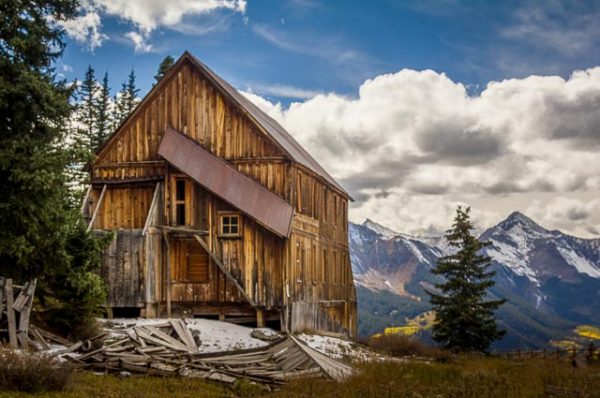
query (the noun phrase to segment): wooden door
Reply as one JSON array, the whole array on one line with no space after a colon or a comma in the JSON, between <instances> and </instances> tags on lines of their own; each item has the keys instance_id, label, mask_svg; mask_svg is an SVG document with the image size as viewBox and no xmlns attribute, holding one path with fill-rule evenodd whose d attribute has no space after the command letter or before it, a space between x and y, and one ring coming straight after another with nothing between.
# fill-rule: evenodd
<instances>
[{"instance_id":1,"label":"wooden door","mask_svg":"<svg viewBox=\"0 0 600 398\"><path fill-rule=\"evenodd\" d=\"M209 257L205 250L198 243L195 238L179 238L173 240L171 246L171 281L175 283L179 282L192 283L209 283Z\"/></svg>"}]
</instances>

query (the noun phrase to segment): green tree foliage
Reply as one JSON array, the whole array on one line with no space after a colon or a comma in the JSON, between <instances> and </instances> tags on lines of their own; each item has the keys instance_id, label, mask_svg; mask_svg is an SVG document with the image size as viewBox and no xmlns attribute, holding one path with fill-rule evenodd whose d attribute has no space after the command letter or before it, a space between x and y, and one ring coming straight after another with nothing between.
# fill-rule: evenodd
<instances>
[{"instance_id":1,"label":"green tree foliage","mask_svg":"<svg viewBox=\"0 0 600 398\"><path fill-rule=\"evenodd\" d=\"M455 253L447 256L441 257L432 271L435 275L441 275L445 277L445 282L434 284L440 294L428 291L436 317L432 332L433 339L441 343L446 347L455 351L486 351L492 342L501 338L506 333L497 327L494 312L506 300L486 300L487 290L494 285L492 278L495 273L487 270L491 262L491 258L479 254L480 250L491 243L482 242L472 235L473 226L470 220L470 208L463 209L458 207L452 229L447 231L446 238L450 246L456 249Z\"/></svg>"},{"instance_id":2,"label":"green tree foliage","mask_svg":"<svg viewBox=\"0 0 600 398\"><path fill-rule=\"evenodd\" d=\"M174 65L175 61L175 60L172 56L168 55L163 59L159 65L156 75L154 77L157 83L164 76L168 69Z\"/></svg>"},{"instance_id":3,"label":"green tree foliage","mask_svg":"<svg viewBox=\"0 0 600 398\"><path fill-rule=\"evenodd\" d=\"M111 120L112 116L110 110L111 105L110 90L108 80L108 72L105 72L100 88L96 104L96 113L95 130L93 146L94 153L96 152L104 142L110 134L111 132L112 121Z\"/></svg>"},{"instance_id":4,"label":"green tree foliage","mask_svg":"<svg viewBox=\"0 0 600 398\"><path fill-rule=\"evenodd\" d=\"M118 128L121 124L133 110L139 101L138 95L139 89L136 88L135 77L135 73L133 68L128 76L127 82L123 82L121 89L117 94L114 100L115 104L113 116L113 123L114 121L113 129Z\"/></svg>"},{"instance_id":5,"label":"green tree foliage","mask_svg":"<svg viewBox=\"0 0 600 398\"><path fill-rule=\"evenodd\" d=\"M95 77L95 72L91 65L89 65L84 78L78 91L79 97L79 101L77 107L76 117L79 131L78 138L79 143L89 154L93 153L96 139L97 103L97 95L100 89Z\"/></svg>"},{"instance_id":6,"label":"green tree foliage","mask_svg":"<svg viewBox=\"0 0 600 398\"><path fill-rule=\"evenodd\" d=\"M23 281L38 277L37 297L47 313L53 312L51 322L60 322L71 330L91 320L104 300L104 290L97 274L102 242L88 234L78 208L70 199L65 170L71 160L69 151L65 149L66 125L72 110L69 100L73 89L63 81L57 81L53 64L61 55L64 48L61 29L50 21L64 21L75 16L77 4L75 0L0 1L0 188L0 275Z\"/></svg>"}]
</instances>

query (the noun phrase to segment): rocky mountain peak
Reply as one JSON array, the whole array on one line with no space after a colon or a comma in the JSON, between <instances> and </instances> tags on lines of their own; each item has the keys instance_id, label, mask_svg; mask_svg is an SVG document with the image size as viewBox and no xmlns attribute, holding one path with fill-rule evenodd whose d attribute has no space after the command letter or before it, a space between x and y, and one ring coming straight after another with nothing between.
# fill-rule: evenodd
<instances>
[{"instance_id":1,"label":"rocky mountain peak","mask_svg":"<svg viewBox=\"0 0 600 398\"><path fill-rule=\"evenodd\" d=\"M506 231L512 230L516 228L519 228L525 231L532 232L550 232L538 224L530 218L518 211L514 211L504 220L500 222L497 226L499 228Z\"/></svg>"},{"instance_id":2,"label":"rocky mountain peak","mask_svg":"<svg viewBox=\"0 0 600 398\"><path fill-rule=\"evenodd\" d=\"M390 238L396 236L401 234L397 232L380 224L379 224L372 220L368 218L361 225L375 232L384 236L385 237Z\"/></svg>"}]
</instances>

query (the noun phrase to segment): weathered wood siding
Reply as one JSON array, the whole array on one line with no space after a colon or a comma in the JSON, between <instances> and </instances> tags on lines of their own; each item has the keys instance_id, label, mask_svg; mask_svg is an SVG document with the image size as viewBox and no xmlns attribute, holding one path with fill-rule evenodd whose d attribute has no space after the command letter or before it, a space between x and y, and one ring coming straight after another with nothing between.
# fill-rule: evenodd
<instances>
[{"instance_id":1,"label":"weathered wood siding","mask_svg":"<svg viewBox=\"0 0 600 398\"><path fill-rule=\"evenodd\" d=\"M167 276L167 258L172 264L180 262L168 251L161 225L175 225L174 178L186 177L170 167L156 153L166 126L171 126L289 202L296 209L290 239L279 238L244 215L240 215L240 238L219 237L218 220L220 212L235 210L190 180L186 187L186 219L184 227L207 232L203 238L212 252L260 308L285 310L288 324L293 330L312 328L356 335L356 301L348 250L348 196L307 168L291 161L284 151L240 109L217 90L207 78L186 59L157 85L100 152L91 168L93 186L86 209L91 216L96 209L103 184L107 184L106 193L93 226L97 230L117 230L117 236L105 254L105 274L111 290L111 305L146 305L146 316L159 315L164 308L168 288L173 303L246 305L244 298L212 261L208 261L207 282L185 280L174 270ZM157 181L161 182L160 204L144 237L134 234L145 226ZM177 234L168 233L171 248L177 247Z\"/></svg>"},{"instance_id":2,"label":"weathered wood siding","mask_svg":"<svg viewBox=\"0 0 600 398\"><path fill-rule=\"evenodd\" d=\"M116 230L112 241L104 250L101 272L102 276L107 283L108 291L108 305L111 307L142 307L145 301L143 291L143 277L144 249L142 233L142 229Z\"/></svg>"},{"instance_id":3,"label":"weathered wood siding","mask_svg":"<svg viewBox=\"0 0 600 398\"><path fill-rule=\"evenodd\" d=\"M356 298L348 247L348 213L347 199L315 175L299 166L293 166L292 171L292 191L291 196L297 212L292 227L292 231L288 251L289 261L286 268L286 286L290 291L290 298L292 330L313 329L330 331L355 335L356 309Z\"/></svg>"},{"instance_id":4,"label":"weathered wood siding","mask_svg":"<svg viewBox=\"0 0 600 398\"><path fill-rule=\"evenodd\" d=\"M153 197L155 185L147 185L143 186L130 186L126 187L108 186L93 226L94 229L99 230L132 229L142 229L145 224ZM89 203L90 214L93 214L98 205L98 201L102 190L102 186L95 186L90 195Z\"/></svg>"}]
</instances>

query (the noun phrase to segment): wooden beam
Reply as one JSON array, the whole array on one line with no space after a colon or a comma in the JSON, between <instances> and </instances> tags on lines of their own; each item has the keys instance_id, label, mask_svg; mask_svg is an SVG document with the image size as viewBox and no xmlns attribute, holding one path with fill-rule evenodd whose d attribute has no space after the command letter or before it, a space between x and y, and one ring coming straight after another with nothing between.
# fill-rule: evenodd
<instances>
[{"instance_id":1,"label":"wooden beam","mask_svg":"<svg viewBox=\"0 0 600 398\"><path fill-rule=\"evenodd\" d=\"M4 300L3 298L4 294L4 288L5 278L0 276L0 323L2 320L4 308L3 304Z\"/></svg>"},{"instance_id":2,"label":"wooden beam","mask_svg":"<svg viewBox=\"0 0 600 398\"><path fill-rule=\"evenodd\" d=\"M87 210L89 197L91 193L92 187L92 185L90 184L87 189L81 206L81 213L85 216L87 217Z\"/></svg>"},{"instance_id":3,"label":"wooden beam","mask_svg":"<svg viewBox=\"0 0 600 398\"><path fill-rule=\"evenodd\" d=\"M33 303L37 279L35 279L30 283L29 283L25 292L24 292L27 299L24 305L20 311L19 322L17 336L22 348L27 348L29 345L29 323L31 310Z\"/></svg>"},{"instance_id":4,"label":"wooden beam","mask_svg":"<svg viewBox=\"0 0 600 398\"><path fill-rule=\"evenodd\" d=\"M105 183L102 190L96 207L87 229L87 232L91 231L92 228L103 202L107 187Z\"/></svg>"},{"instance_id":5,"label":"wooden beam","mask_svg":"<svg viewBox=\"0 0 600 398\"><path fill-rule=\"evenodd\" d=\"M167 317L170 318L171 316L171 292L170 294L171 277L170 272L171 274L171 253L169 241L167 233L163 229L163 235L166 245L167 249L166 260L166 293L167 313Z\"/></svg>"},{"instance_id":6,"label":"wooden beam","mask_svg":"<svg viewBox=\"0 0 600 398\"><path fill-rule=\"evenodd\" d=\"M183 227L166 226L164 225L162 226L158 226L160 229L169 233L180 233L187 234L204 236L208 235L209 232L205 230L200 230Z\"/></svg>"},{"instance_id":7,"label":"wooden beam","mask_svg":"<svg viewBox=\"0 0 600 398\"><path fill-rule=\"evenodd\" d=\"M158 197L160 193L160 182L157 182L153 197L148 213L142 233L142 236L145 236L147 232L154 214L155 209L157 205L158 199Z\"/></svg>"},{"instance_id":8,"label":"wooden beam","mask_svg":"<svg viewBox=\"0 0 600 398\"><path fill-rule=\"evenodd\" d=\"M131 179L111 180L100 179L91 181L91 184L96 185L120 185L137 183L141 183L154 182L163 180L162 176L157 177L135 178Z\"/></svg>"},{"instance_id":9,"label":"wooden beam","mask_svg":"<svg viewBox=\"0 0 600 398\"><path fill-rule=\"evenodd\" d=\"M6 297L6 308L8 323L9 343L12 348L18 348L17 332L16 325L16 320L13 305L14 296L12 283L12 279L6 279L4 285L4 294Z\"/></svg>"},{"instance_id":10,"label":"wooden beam","mask_svg":"<svg viewBox=\"0 0 600 398\"><path fill-rule=\"evenodd\" d=\"M256 308L256 303L248 295L243 288L233 276L226 268L219 259L210 249L201 237L197 235L193 235L199 243L209 255L215 263L229 280L235 285L238 290L250 305Z\"/></svg>"},{"instance_id":11,"label":"wooden beam","mask_svg":"<svg viewBox=\"0 0 600 398\"><path fill-rule=\"evenodd\" d=\"M257 309L256 314L256 319L257 327L260 328L264 328L265 326L265 322L264 311L261 309Z\"/></svg>"}]
</instances>

